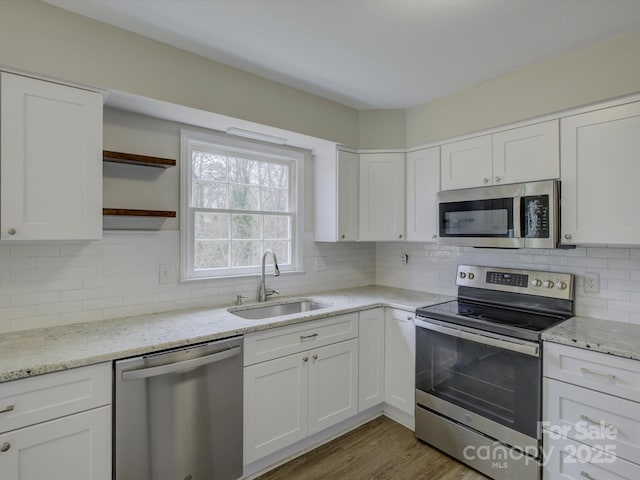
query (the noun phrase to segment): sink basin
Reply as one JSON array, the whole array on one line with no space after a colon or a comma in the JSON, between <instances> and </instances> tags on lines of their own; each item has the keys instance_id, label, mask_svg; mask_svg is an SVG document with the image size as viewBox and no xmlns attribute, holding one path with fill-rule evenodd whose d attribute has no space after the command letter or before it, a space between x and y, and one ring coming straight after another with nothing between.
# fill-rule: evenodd
<instances>
[{"instance_id":1,"label":"sink basin","mask_svg":"<svg viewBox=\"0 0 640 480\"><path fill-rule=\"evenodd\" d=\"M237 316L247 319L264 319L273 317L305 312L331 307L331 305L307 299L301 299L283 303L240 307L236 307L228 309L229 312Z\"/></svg>"}]
</instances>

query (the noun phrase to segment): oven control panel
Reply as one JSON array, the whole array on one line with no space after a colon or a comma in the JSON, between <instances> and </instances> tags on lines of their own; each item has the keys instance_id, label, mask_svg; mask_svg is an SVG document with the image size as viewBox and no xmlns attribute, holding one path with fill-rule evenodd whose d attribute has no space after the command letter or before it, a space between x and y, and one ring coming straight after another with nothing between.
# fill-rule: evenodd
<instances>
[{"instance_id":1,"label":"oven control panel","mask_svg":"<svg viewBox=\"0 0 640 480\"><path fill-rule=\"evenodd\" d=\"M569 300L573 300L573 290L574 278L573 274L542 271L465 265L459 265L457 271L456 285L460 286L481 288L501 291L514 292Z\"/></svg>"}]
</instances>

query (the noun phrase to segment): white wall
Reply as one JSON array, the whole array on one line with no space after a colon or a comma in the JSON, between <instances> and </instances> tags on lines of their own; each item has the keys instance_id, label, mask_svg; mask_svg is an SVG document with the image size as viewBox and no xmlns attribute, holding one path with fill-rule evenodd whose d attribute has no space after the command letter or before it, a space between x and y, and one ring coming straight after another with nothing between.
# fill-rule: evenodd
<instances>
[{"instance_id":1,"label":"white wall","mask_svg":"<svg viewBox=\"0 0 640 480\"><path fill-rule=\"evenodd\" d=\"M234 279L223 279L177 283L179 234L176 230L140 233L126 232L106 232L102 241L29 244L12 246L0 245L0 333L20 330L203 306L231 305L237 294L247 295L252 301L256 299L259 280L257 276ZM304 235L304 261L307 273L283 274L279 277L268 276L267 283L271 288L279 289L282 295L295 295L318 291L369 285L375 281L375 248L373 244L314 244L312 235ZM159 284L159 268L160 264L169 264L172 273L169 284ZM316 256L325 256L327 266L325 271L314 272Z\"/></svg>"},{"instance_id":2,"label":"white wall","mask_svg":"<svg viewBox=\"0 0 640 480\"><path fill-rule=\"evenodd\" d=\"M452 247L438 247L434 244L408 243L377 243L376 248L376 284L385 285L451 295L456 295L455 276L457 264L497 266L573 273L578 276L575 310L578 315L640 324L640 248L577 248L573 250L525 250L483 249ZM601 289L600 294L585 294L583 276L587 271L600 273ZM404 266L399 259L403 253L409 254L409 263Z\"/></svg>"}]
</instances>

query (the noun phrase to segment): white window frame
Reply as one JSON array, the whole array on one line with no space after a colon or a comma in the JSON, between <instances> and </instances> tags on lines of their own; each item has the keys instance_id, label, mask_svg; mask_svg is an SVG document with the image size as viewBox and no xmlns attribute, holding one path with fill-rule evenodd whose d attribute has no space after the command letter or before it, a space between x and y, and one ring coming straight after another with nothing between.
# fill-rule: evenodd
<instances>
[{"instance_id":1,"label":"white window frame","mask_svg":"<svg viewBox=\"0 0 640 480\"><path fill-rule=\"evenodd\" d=\"M304 172L305 154L298 150L240 139L221 133L206 133L188 130L181 130L180 193L180 277L181 281L249 276L260 275L260 266L220 269L194 270L194 209L190 205L192 190L192 160L190 152L193 146L200 146L204 149L221 149L228 153L264 161L290 163L290 191L291 239L291 264L280 266L281 273L303 271L303 255L302 248L304 225ZM267 261L271 264L271 257Z\"/></svg>"}]
</instances>

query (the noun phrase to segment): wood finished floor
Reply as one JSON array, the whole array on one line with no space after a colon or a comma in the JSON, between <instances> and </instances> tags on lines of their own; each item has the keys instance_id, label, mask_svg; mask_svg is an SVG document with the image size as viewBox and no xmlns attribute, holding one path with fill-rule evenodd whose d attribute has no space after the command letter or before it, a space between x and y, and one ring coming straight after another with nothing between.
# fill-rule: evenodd
<instances>
[{"instance_id":1,"label":"wood finished floor","mask_svg":"<svg viewBox=\"0 0 640 480\"><path fill-rule=\"evenodd\" d=\"M370 422L275 469L261 476L256 480L288 480L292 479L311 480L414 480L487 480L485 477L416 439L412 431L385 417L378 417Z\"/></svg>"}]
</instances>

